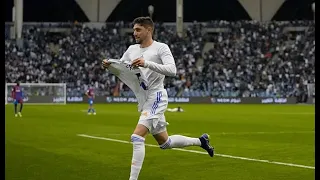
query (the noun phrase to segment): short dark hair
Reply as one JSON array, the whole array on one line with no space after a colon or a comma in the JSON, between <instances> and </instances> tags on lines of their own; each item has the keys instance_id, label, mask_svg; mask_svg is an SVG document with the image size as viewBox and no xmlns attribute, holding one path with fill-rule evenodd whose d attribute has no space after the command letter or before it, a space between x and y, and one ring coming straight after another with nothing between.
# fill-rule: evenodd
<instances>
[{"instance_id":1,"label":"short dark hair","mask_svg":"<svg viewBox=\"0 0 320 180\"><path fill-rule=\"evenodd\" d=\"M148 26L152 27L153 30L154 28L154 24L153 20L149 17L137 17L139 18L135 18L133 22L133 25L138 24L145 27Z\"/></svg>"}]
</instances>

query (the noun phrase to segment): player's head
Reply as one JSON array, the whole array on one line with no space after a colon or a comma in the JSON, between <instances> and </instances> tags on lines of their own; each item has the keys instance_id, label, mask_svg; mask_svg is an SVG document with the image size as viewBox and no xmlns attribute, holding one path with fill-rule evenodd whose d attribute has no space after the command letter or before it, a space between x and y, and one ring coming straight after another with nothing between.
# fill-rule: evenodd
<instances>
[{"instance_id":1,"label":"player's head","mask_svg":"<svg viewBox=\"0 0 320 180\"><path fill-rule=\"evenodd\" d=\"M18 82L17 81L16 86L20 86L20 83Z\"/></svg>"},{"instance_id":2,"label":"player's head","mask_svg":"<svg viewBox=\"0 0 320 180\"><path fill-rule=\"evenodd\" d=\"M153 33L154 29L154 23L150 17L139 17L135 19L134 18L133 25L134 35L136 42L137 43L141 44L142 42L151 38L152 38Z\"/></svg>"}]
</instances>

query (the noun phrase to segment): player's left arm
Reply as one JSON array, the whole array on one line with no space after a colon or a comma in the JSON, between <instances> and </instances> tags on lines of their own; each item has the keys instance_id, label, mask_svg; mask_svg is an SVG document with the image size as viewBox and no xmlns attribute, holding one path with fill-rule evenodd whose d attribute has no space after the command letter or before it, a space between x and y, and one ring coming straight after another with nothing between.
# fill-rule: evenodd
<instances>
[{"instance_id":1,"label":"player's left arm","mask_svg":"<svg viewBox=\"0 0 320 180\"><path fill-rule=\"evenodd\" d=\"M158 51L162 64L160 64L150 61L146 61L142 60L143 62L141 63L136 64L141 66L141 65L146 68L148 68L154 71L167 76L175 76L176 74L176 67L174 59L170 49L168 46L168 45L165 44L159 48L159 51ZM135 61L134 60L133 65L135 65ZM138 61L139 63L139 60Z\"/></svg>"}]
</instances>

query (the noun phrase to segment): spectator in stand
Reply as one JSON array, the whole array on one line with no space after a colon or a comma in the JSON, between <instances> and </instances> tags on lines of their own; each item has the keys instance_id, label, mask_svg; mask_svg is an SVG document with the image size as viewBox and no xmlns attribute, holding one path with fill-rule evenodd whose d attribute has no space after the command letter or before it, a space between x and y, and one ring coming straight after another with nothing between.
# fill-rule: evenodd
<instances>
[{"instance_id":1,"label":"spectator in stand","mask_svg":"<svg viewBox=\"0 0 320 180\"><path fill-rule=\"evenodd\" d=\"M241 97L284 97L293 96L298 92L304 92L308 83L315 83L315 72L314 68L315 56L315 26L314 21L276 22L265 23L254 21L242 21L236 22L214 21L205 25L211 27L221 27L230 28L229 32L221 32L211 38L215 46L207 52L203 53L207 37L202 35L203 24L195 23L186 29L186 37L181 38L176 34L173 26L167 26L163 24L156 24L155 40L169 44L176 61L177 69L177 76L173 78L167 78L165 83L169 96L188 96ZM107 57L119 58L128 46L134 42L132 36L120 36L120 29L128 26L121 21L112 25L105 26L100 29L89 28L84 25L78 24L72 27L70 33L51 33L42 31L37 27L23 29L24 49L19 48L14 41L7 39L9 33L5 30L5 65L6 71L5 78L6 82L67 83L67 92L69 96L81 96L88 87L94 87L97 95L133 96L132 91L111 74L105 73L100 69L100 60ZM291 25L308 27L305 32L294 33L284 30Z\"/></svg>"}]
</instances>

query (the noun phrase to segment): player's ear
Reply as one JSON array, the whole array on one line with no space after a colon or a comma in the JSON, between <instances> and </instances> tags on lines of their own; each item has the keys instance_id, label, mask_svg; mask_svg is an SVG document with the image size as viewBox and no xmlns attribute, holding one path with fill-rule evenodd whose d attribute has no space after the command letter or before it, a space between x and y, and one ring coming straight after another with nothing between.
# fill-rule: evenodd
<instances>
[{"instance_id":1,"label":"player's ear","mask_svg":"<svg viewBox=\"0 0 320 180\"><path fill-rule=\"evenodd\" d=\"M153 28L150 26L148 26L147 29L152 35L153 33Z\"/></svg>"}]
</instances>

